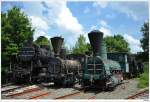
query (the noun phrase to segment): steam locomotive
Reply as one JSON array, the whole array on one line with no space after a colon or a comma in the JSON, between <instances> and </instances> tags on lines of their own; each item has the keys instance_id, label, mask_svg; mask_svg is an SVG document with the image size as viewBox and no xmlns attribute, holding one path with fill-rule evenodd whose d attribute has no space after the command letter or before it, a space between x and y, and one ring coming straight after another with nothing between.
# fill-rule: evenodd
<instances>
[{"instance_id":1,"label":"steam locomotive","mask_svg":"<svg viewBox=\"0 0 150 102\"><path fill-rule=\"evenodd\" d=\"M105 44L103 40L103 33L99 31L95 30L91 32L88 35L92 49L93 49L93 55L91 56L87 56L87 59L85 63L83 77L83 83L84 87L88 85L96 87L100 87L104 89L106 88L110 88L114 87L122 82L123 78L122 70L120 64L116 61L111 60L107 59L107 55L106 48Z\"/></svg>"},{"instance_id":2,"label":"steam locomotive","mask_svg":"<svg viewBox=\"0 0 150 102\"><path fill-rule=\"evenodd\" d=\"M61 37L55 37L51 38L52 48L53 46L53 52L47 47L49 46L40 46L40 47L34 44L32 40L29 40L21 49L17 56L16 55L11 69L13 80L19 82L28 82L32 83L37 82L54 82L55 85L60 85L64 86L73 85L77 82L81 82L83 86L83 87L90 86L94 86L98 87L100 86L105 89L109 88L113 88L119 84L123 81L124 76L133 76L143 72L143 67L141 62L137 62L134 57L126 53L107 53L106 48L105 42L103 40L103 33L97 30L93 30L95 31L91 31L88 35L93 52L93 54L92 55L86 54L78 55L80 54L67 54L65 49L62 48L63 40L65 40Z\"/></svg>"},{"instance_id":3,"label":"steam locomotive","mask_svg":"<svg viewBox=\"0 0 150 102\"><path fill-rule=\"evenodd\" d=\"M134 58L130 56L126 53L107 53L106 48L106 46L103 40L103 33L97 30L93 30L95 31L91 31L88 35L92 49L93 49L93 55L91 56L87 56L85 63L85 65L83 68L83 86L90 86L99 87L105 89L112 89L123 81L124 76L130 75L128 76L136 75L142 68L143 70L143 66L137 64Z\"/></svg>"},{"instance_id":4,"label":"steam locomotive","mask_svg":"<svg viewBox=\"0 0 150 102\"><path fill-rule=\"evenodd\" d=\"M42 74L45 70L46 69L48 68L48 59L53 56L52 55L50 52L51 52L48 46L40 46L40 47L36 45L33 43L33 39L29 39L20 50L18 54L15 56L13 56L13 61L12 61L13 63L11 68L12 80L16 82L17 83L21 83L28 82L32 83L36 81L37 82L41 80L42 78Z\"/></svg>"},{"instance_id":5,"label":"steam locomotive","mask_svg":"<svg viewBox=\"0 0 150 102\"><path fill-rule=\"evenodd\" d=\"M54 82L56 86L57 85L62 85L64 86L73 85L75 81L78 81L79 75L80 77L81 69L81 65L79 61L75 60L73 60L65 59L65 53L63 54L63 58L61 54L60 56L61 49L61 45L62 47L63 41L64 39L60 37L53 37L55 38L51 38L51 41L55 55L55 57L51 57L49 60L48 67L47 75L45 76L48 78L46 78L48 82Z\"/></svg>"}]
</instances>

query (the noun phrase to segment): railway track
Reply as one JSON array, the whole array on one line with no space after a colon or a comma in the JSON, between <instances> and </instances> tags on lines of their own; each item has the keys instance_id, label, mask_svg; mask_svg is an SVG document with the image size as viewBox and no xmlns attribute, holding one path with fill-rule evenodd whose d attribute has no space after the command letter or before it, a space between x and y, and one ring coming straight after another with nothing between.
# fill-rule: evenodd
<instances>
[{"instance_id":1,"label":"railway track","mask_svg":"<svg viewBox=\"0 0 150 102\"><path fill-rule=\"evenodd\" d=\"M34 96L32 96L28 99L39 99L49 95L51 92L43 92L39 94Z\"/></svg>"},{"instance_id":2,"label":"railway track","mask_svg":"<svg viewBox=\"0 0 150 102\"><path fill-rule=\"evenodd\" d=\"M55 100L60 99L69 99L69 98L83 94L84 96L83 92L84 94L83 90L79 91L73 92L72 93L64 95L57 97L51 99L57 99ZM53 93L52 92L41 92L40 94L30 97L29 99L39 99L44 98L44 97L49 95ZM89 99L96 99L96 96L95 95L88 98ZM55 93L54 91L53 94L54 93ZM57 93L58 92L56 92L56 93Z\"/></svg>"},{"instance_id":3,"label":"railway track","mask_svg":"<svg viewBox=\"0 0 150 102\"><path fill-rule=\"evenodd\" d=\"M65 99L65 98L73 96L81 93L81 91L77 91L79 92L75 92L70 94L65 95L55 98L56 99Z\"/></svg>"},{"instance_id":4,"label":"railway track","mask_svg":"<svg viewBox=\"0 0 150 102\"><path fill-rule=\"evenodd\" d=\"M19 85L17 86L13 85L9 85L1 88L1 93L8 92L18 89L25 87L27 85Z\"/></svg>"},{"instance_id":5,"label":"railway track","mask_svg":"<svg viewBox=\"0 0 150 102\"><path fill-rule=\"evenodd\" d=\"M54 98L55 99L63 99L77 95L78 95L84 92L84 88L80 88L82 89L79 89L79 91L73 92L72 93L61 96Z\"/></svg>"},{"instance_id":6,"label":"railway track","mask_svg":"<svg viewBox=\"0 0 150 102\"><path fill-rule=\"evenodd\" d=\"M8 99L12 98L17 99L21 97L24 97L24 94L26 98L24 99L40 99L50 94L52 92L48 91L50 92L46 91L43 91L43 88L37 87L33 85L29 86L21 86L9 89L10 88L4 87L7 88L7 92L5 89L2 93L3 96L8 98ZM18 97L19 95L20 97Z\"/></svg>"},{"instance_id":7,"label":"railway track","mask_svg":"<svg viewBox=\"0 0 150 102\"><path fill-rule=\"evenodd\" d=\"M18 96L22 96L22 95L31 93L36 91L43 90L41 88L34 85L30 85L32 86L20 86L18 89L18 87L11 89L10 89L6 91L6 90L2 92L2 95L9 98L14 98Z\"/></svg>"},{"instance_id":8,"label":"railway track","mask_svg":"<svg viewBox=\"0 0 150 102\"><path fill-rule=\"evenodd\" d=\"M71 97L78 97L79 95L81 96L85 95L87 98L87 99L91 100L89 99L96 99L96 98L95 94L94 96L89 96L87 97L84 93L85 89L84 91L84 88L78 89L80 90L72 92L70 94L66 94L61 96L59 96L58 97L54 95L61 92L60 91L58 88L59 91L52 91L42 90L41 88L37 87L33 88L23 88L26 90L21 89L23 90L21 91L16 92L14 91L6 95L5 96L5 97L17 99L17 97L19 98L20 100L21 98L22 97L24 99L24 97L26 97L25 99L43 99L49 95L51 94L53 97L50 98L55 99L71 99ZM32 93L33 91L34 93L34 94ZM19 97L17 96L22 96L20 97ZM22 95L26 95L24 96Z\"/></svg>"},{"instance_id":9,"label":"railway track","mask_svg":"<svg viewBox=\"0 0 150 102\"><path fill-rule=\"evenodd\" d=\"M88 91L88 87L86 90L84 87L84 89L80 87L74 88L66 88L68 89L60 88L54 88L44 87L44 89L42 85L30 85L30 86L28 85L20 86L22 85L18 86L13 85L11 86L15 86L15 88L8 85L7 87L7 85L4 87L2 87L2 93L3 99L30 99L28 100L37 99L57 99L55 100L60 99L86 99L90 100L95 99L100 99L103 97L99 96L99 92L98 94L91 93L91 91ZM148 99L149 94L149 90L147 89L143 89L139 91L139 92L128 97L125 98L127 99ZM107 95L105 92L104 94L100 93L100 94L107 96ZM33 87L31 86L35 86L36 87ZM16 87L20 87L21 88L18 88ZM122 89L122 87L119 88ZM126 89L125 87L124 91ZM136 92L138 91L133 91ZM11 90L8 90L9 89ZM66 92L63 92L64 91Z\"/></svg>"},{"instance_id":10,"label":"railway track","mask_svg":"<svg viewBox=\"0 0 150 102\"><path fill-rule=\"evenodd\" d=\"M42 90L39 88L31 88L33 89L28 89L21 92L8 95L5 97L12 97L12 98L16 96L20 96L26 94L37 91Z\"/></svg>"},{"instance_id":11,"label":"railway track","mask_svg":"<svg viewBox=\"0 0 150 102\"><path fill-rule=\"evenodd\" d=\"M149 95L149 90L147 89L144 90L139 92L126 98L127 99L148 99Z\"/></svg>"},{"instance_id":12,"label":"railway track","mask_svg":"<svg viewBox=\"0 0 150 102\"><path fill-rule=\"evenodd\" d=\"M89 97L88 100L92 99L96 99L96 96L91 96L93 97Z\"/></svg>"},{"instance_id":13,"label":"railway track","mask_svg":"<svg viewBox=\"0 0 150 102\"><path fill-rule=\"evenodd\" d=\"M2 85L2 87L1 88L9 86L14 85L13 83L9 83Z\"/></svg>"}]
</instances>

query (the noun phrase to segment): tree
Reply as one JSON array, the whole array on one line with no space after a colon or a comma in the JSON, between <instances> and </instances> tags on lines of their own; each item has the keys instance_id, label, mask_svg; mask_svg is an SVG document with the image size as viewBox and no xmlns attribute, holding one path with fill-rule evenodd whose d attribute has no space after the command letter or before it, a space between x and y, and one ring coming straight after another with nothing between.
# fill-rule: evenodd
<instances>
[{"instance_id":1,"label":"tree","mask_svg":"<svg viewBox=\"0 0 150 102\"><path fill-rule=\"evenodd\" d=\"M13 7L13 8L9 10L5 13L2 12L1 17L1 34L2 50L2 67L6 67L9 65L7 65L10 61L10 56L18 52L19 48L23 46L24 41L33 36L34 30L31 26L31 24L29 20L26 15L22 12L21 11L19 8L15 7Z\"/></svg>"},{"instance_id":2,"label":"tree","mask_svg":"<svg viewBox=\"0 0 150 102\"><path fill-rule=\"evenodd\" d=\"M68 47L65 40L64 41L62 45L62 48L65 49L66 49L66 53L69 54L71 52Z\"/></svg>"},{"instance_id":3,"label":"tree","mask_svg":"<svg viewBox=\"0 0 150 102\"><path fill-rule=\"evenodd\" d=\"M113 36L108 36L104 38L104 40L107 46L107 52L130 52L130 50L128 42L127 43L121 35L115 35Z\"/></svg>"},{"instance_id":4,"label":"tree","mask_svg":"<svg viewBox=\"0 0 150 102\"><path fill-rule=\"evenodd\" d=\"M49 45L50 43L50 41L48 40L49 39L43 36L39 36L35 42L37 45Z\"/></svg>"},{"instance_id":5,"label":"tree","mask_svg":"<svg viewBox=\"0 0 150 102\"><path fill-rule=\"evenodd\" d=\"M76 43L74 48L72 50L73 53L76 54L85 54L85 52L87 52L89 48L89 46L86 42L86 38L82 35L80 35Z\"/></svg>"},{"instance_id":6,"label":"tree","mask_svg":"<svg viewBox=\"0 0 150 102\"><path fill-rule=\"evenodd\" d=\"M140 43L141 41L141 45L144 51L144 53L143 53L146 58L147 59L148 59L149 51L149 22L145 22L142 28L141 27L141 31L143 34L143 38L141 38Z\"/></svg>"},{"instance_id":7,"label":"tree","mask_svg":"<svg viewBox=\"0 0 150 102\"><path fill-rule=\"evenodd\" d=\"M51 49L52 47L50 40L44 36L40 36L36 39L38 40L35 40L35 44L36 44L40 46L46 45L47 46Z\"/></svg>"}]
</instances>

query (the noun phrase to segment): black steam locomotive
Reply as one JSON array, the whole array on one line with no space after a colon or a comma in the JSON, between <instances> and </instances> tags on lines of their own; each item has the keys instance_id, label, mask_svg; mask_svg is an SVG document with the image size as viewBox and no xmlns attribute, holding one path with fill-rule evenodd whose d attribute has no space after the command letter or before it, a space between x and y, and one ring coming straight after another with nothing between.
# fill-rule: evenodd
<instances>
[{"instance_id":1,"label":"black steam locomotive","mask_svg":"<svg viewBox=\"0 0 150 102\"><path fill-rule=\"evenodd\" d=\"M48 46L40 46L40 47L34 44L32 40L33 39L29 39L20 50L20 52L15 56L13 56L13 62L12 60L13 64L11 69L12 75L12 80L18 83L27 82L28 82L32 83L36 81L37 82L41 80L42 80L42 75L44 72L46 68L47 70L48 66L48 61L51 56L52 58L52 54L49 52L51 52Z\"/></svg>"},{"instance_id":2,"label":"black steam locomotive","mask_svg":"<svg viewBox=\"0 0 150 102\"><path fill-rule=\"evenodd\" d=\"M64 85L71 85L76 81L78 81L79 76L81 79L81 66L80 62L76 60L72 60L66 59L65 49L61 49L62 45L64 39L60 37L53 37L55 38L51 38L51 41L55 55L52 52L47 45L39 46L36 45L30 40L26 43L24 45L21 49L17 56L13 57L13 65L11 69L13 81L17 82L28 82L32 83L37 82L54 82L55 84ZM61 56L60 54L61 52Z\"/></svg>"},{"instance_id":3,"label":"black steam locomotive","mask_svg":"<svg viewBox=\"0 0 150 102\"><path fill-rule=\"evenodd\" d=\"M64 49L61 50L61 45L62 47L63 41L64 39L60 37L53 37L55 38L51 38L51 41L55 55L55 57L51 57L49 60L48 65L48 69L47 73L46 78L48 82L54 82L56 86L57 85L65 85L63 86L69 85L73 85L75 81L78 81L79 76L80 78L81 70L81 65L79 61L75 60L70 60L65 58L65 53L61 53L62 55L61 54L60 56L60 52L64 52Z\"/></svg>"}]
</instances>

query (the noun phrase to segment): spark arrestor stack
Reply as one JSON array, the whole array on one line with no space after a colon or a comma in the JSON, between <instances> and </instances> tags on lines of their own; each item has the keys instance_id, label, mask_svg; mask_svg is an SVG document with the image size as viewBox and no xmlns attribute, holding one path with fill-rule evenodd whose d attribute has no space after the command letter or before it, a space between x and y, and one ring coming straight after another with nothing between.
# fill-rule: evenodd
<instances>
[{"instance_id":1,"label":"spark arrestor stack","mask_svg":"<svg viewBox=\"0 0 150 102\"><path fill-rule=\"evenodd\" d=\"M99 54L100 48L101 43L103 39L103 33L97 30L94 30L89 33L88 34L88 35L92 49L93 49L93 55L96 56Z\"/></svg>"},{"instance_id":2,"label":"spark arrestor stack","mask_svg":"<svg viewBox=\"0 0 150 102\"><path fill-rule=\"evenodd\" d=\"M59 37L55 37L51 38L51 41L55 55L55 56L59 56L60 54L60 50L62 46L64 39L65 38Z\"/></svg>"}]
</instances>

